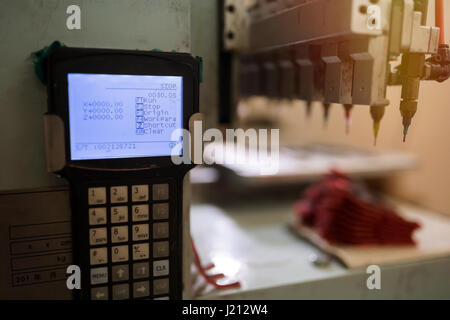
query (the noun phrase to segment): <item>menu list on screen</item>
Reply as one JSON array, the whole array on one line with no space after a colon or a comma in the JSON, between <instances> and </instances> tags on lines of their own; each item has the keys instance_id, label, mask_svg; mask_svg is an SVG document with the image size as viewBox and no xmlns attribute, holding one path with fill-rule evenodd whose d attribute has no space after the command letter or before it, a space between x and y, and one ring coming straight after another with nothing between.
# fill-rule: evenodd
<instances>
[{"instance_id":1,"label":"menu list on screen","mask_svg":"<svg viewBox=\"0 0 450 320\"><path fill-rule=\"evenodd\" d=\"M172 141L172 132L183 127L183 116L182 76L128 75L68 73L68 92L71 160L86 160L170 156L176 143L181 140L181 133Z\"/></svg>"}]
</instances>

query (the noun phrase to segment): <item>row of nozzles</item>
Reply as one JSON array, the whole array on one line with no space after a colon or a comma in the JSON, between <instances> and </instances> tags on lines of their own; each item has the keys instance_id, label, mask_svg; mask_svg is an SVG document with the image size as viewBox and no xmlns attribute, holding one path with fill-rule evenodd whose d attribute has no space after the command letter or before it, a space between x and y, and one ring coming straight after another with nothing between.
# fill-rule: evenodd
<instances>
[{"instance_id":1,"label":"row of nozzles","mask_svg":"<svg viewBox=\"0 0 450 320\"><path fill-rule=\"evenodd\" d=\"M275 99L299 99L307 102L307 115L313 101L323 102L324 114L324 123L328 121L329 108L332 102L344 105L347 129L348 133L351 116L351 111L354 104L361 104L372 105L369 110L373 120L373 133L376 142L380 128L380 123L384 115L386 103L371 104L372 98L371 91L383 91L378 88L382 83L372 83L370 75L355 76L355 73L371 73L374 65L364 64L362 69L358 68L352 57L345 58L341 55L333 59L332 55L324 57L323 46L308 46L306 54L295 56L299 51L286 49L254 54L241 54L239 71L240 77L240 97L257 96L263 96ZM415 111L408 110L417 108L417 93L408 101L402 101L400 109L403 117L404 135L405 137ZM403 91L411 91L406 89L411 81L407 81ZM410 54L406 56L404 60L411 60ZM419 59L415 59L418 65L421 65ZM370 56L367 62L371 61ZM401 95L405 99L405 94Z\"/></svg>"},{"instance_id":2,"label":"row of nozzles","mask_svg":"<svg viewBox=\"0 0 450 320\"><path fill-rule=\"evenodd\" d=\"M306 112L309 117L313 101L319 101L323 103L323 111L324 124L327 125L331 103L341 103L344 108L346 130L348 134L351 121L351 111L353 107L352 98L354 65L350 56L346 59L341 57L338 65L333 63L331 57L326 64L320 46L309 46L307 54L308 58L295 57L296 52L288 49L251 55L247 54L241 55L239 71L240 77L240 97L257 96L263 96L275 99L300 99L307 102ZM373 106L370 113L374 121L373 129L376 142L380 126L380 122L384 114L385 106ZM329 67L328 73L338 74L338 84L335 77L326 75Z\"/></svg>"}]
</instances>

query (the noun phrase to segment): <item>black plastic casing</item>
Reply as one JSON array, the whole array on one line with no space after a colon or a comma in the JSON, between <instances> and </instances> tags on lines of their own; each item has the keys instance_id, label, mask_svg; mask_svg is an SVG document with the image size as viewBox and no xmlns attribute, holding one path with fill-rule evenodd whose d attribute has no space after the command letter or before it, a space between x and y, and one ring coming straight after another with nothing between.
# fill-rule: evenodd
<instances>
[{"instance_id":1,"label":"black plastic casing","mask_svg":"<svg viewBox=\"0 0 450 320\"><path fill-rule=\"evenodd\" d=\"M111 185L149 184L169 182L170 190L170 222L170 299L182 299L182 252L183 178L188 171L193 168L193 164L174 165L170 157L154 157L71 161L70 142L67 74L73 73L179 76L183 76L183 128L189 131L189 118L199 111L199 62L189 54L151 51L75 48L62 47L53 50L47 60L48 80L48 113L59 116L64 124L65 152L66 165L59 173L69 181L71 189L71 197L74 262L82 268L82 289L73 291L76 298L89 299L91 294L83 288L89 288L89 251L87 201L87 187L106 186L108 191ZM107 223L108 231L111 223ZM109 191L107 197L109 201Z\"/></svg>"}]
</instances>

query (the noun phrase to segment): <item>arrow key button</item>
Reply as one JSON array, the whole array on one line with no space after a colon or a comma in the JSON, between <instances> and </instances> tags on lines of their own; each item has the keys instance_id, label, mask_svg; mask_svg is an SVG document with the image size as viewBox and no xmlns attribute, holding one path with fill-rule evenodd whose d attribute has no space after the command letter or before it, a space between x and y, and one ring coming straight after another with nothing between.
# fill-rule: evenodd
<instances>
[{"instance_id":1,"label":"arrow key button","mask_svg":"<svg viewBox=\"0 0 450 320\"><path fill-rule=\"evenodd\" d=\"M106 287L97 287L91 289L91 299L94 300L107 300L108 298L108 288Z\"/></svg>"},{"instance_id":2,"label":"arrow key button","mask_svg":"<svg viewBox=\"0 0 450 320\"><path fill-rule=\"evenodd\" d=\"M149 295L150 290L149 289L149 281L141 281L143 282L138 282L134 283L133 297L136 298L148 297Z\"/></svg>"}]
</instances>

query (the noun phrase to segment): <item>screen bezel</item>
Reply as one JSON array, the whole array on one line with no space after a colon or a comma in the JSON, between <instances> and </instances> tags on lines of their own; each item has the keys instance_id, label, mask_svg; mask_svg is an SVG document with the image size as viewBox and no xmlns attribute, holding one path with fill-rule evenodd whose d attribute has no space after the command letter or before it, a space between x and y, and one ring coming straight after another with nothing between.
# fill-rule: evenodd
<instances>
[{"instance_id":1,"label":"screen bezel","mask_svg":"<svg viewBox=\"0 0 450 320\"><path fill-rule=\"evenodd\" d=\"M183 129L189 130L189 117L198 111L198 77L192 57L186 54L100 49L59 48L53 52L49 61L49 112L57 114L64 121L66 166L96 169L108 169L127 170L174 166L170 156L102 159L90 160L71 160L69 109L68 84L67 74L72 73L126 75L181 76L182 80L182 91L183 95L182 102ZM183 153L190 152L184 148Z\"/></svg>"}]
</instances>

